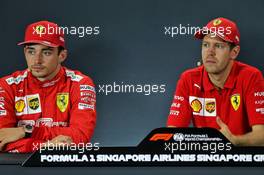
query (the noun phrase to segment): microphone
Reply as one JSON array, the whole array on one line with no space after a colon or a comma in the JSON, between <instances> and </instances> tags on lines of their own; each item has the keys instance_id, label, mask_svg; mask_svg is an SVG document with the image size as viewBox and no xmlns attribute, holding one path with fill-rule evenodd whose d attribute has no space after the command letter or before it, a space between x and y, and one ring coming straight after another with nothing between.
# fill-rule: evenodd
<instances>
[{"instance_id":1,"label":"microphone","mask_svg":"<svg viewBox=\"0 0 264 175\"><path fill-rule=\"evenodd\" d=\"M202 59L198 59L197 63L196 61L196 66L198 67L202 65L203 63L202 64Z\"/></svg>"}]
</instances>

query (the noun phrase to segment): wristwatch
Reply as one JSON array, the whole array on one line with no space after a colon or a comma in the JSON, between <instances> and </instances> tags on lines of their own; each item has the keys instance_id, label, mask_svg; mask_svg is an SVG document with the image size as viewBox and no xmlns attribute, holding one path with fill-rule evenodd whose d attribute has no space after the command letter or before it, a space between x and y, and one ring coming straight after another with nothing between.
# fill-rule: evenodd
<instances>
[{"instance_id":1,"label":"wristwatch","mask_svg":"<svg viewBox=\"0 0 264 175\"><path fill-rule=\"evenodd\" d=\"M25 138L30 138L33 130L33 126L29 124L27 124L23 126L25 133Z\"/></svg>"}]
</instances>

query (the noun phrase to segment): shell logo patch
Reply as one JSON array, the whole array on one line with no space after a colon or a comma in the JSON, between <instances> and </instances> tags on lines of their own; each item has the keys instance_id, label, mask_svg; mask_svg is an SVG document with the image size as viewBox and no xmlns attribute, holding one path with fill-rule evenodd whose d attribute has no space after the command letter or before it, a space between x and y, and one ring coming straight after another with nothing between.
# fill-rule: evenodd
<instances>
[{"instance_id":1,"label":"shell logo patch","mask_svg":"<svg viewBox=\"0 0 264 175\"><path fill-rule=\"evenodd\" d=\"M61 112L65 112L67 108L69 101L69 94L67 93L58 93L57 95L56 102L57 106Z\"/></svg>"},{"instance_id":2,"label":"shell logo patch","mask_svg":"<svg viewBox=\"0 0 264 175\"><path fill-rule=\"evenodd\" d=\"M210 113L213 113L215 110L216 106L215 101L207 101L205 105L205 110Z\"/></svg>"},{"instance_id":3,"label":"shell logo patch","mask_svg":"<svg viewBox=\"0 0 264 175\"><path fill-rule=\"evenodd\" d=\"M215 19L213 22L213 25L216 26L221 24L223 22L219 19Z\"/></svg>"},{"instance_id":4,"label":"shell logo patch","mask_svg":"<svg viewBox=\"0 0 264 175\"><path fill-rule=\"evenodd\" d=\"M201 103L198 99L194 99L191 103L191 108L192 106L193 111L199 113L200 112L202 108L202 104Z\"/></svg>"},{"instance_id":5,"label":"shell logo patch","mask_svg":"<svg viewBox=\"0 0 264 175\"><path fill-rule=\"evenodd\" d=\"M18 100L15 104L15 108L17 113L23 112L24 108L25 108L25 104L24 100L20 99L22 100Z\"/></svg>"},{"instance_id":6,"label":"shell logo patch","mask_svg":"<svg viewBox=\"0 0 264 175\"><path fill-rule=\"evenodd\" d=\"M240 105L241 97L240 99L240 94L235 94L233 95L232 95L230 99L232 106L233 107L235 111L237 111Z\"/></svg>"},{"instance_id":7,"label":"shell logo patch","mask_svg":"<svg viewBox=\"0 0 264 175\"><path fill-rule=\"evenodd\" d=\"M15 97L15 106L16 115L19 116L23 115L32 114L41 113L41 101L39 95L40 94L31 94L33 95L28 95L20 97Z\"/></svg>"},{"instance_id":8,"label":"shell logo patch","mask_svg":"<svg viewBox=\"0 0 264 175\"><path fill-rule=\"evenodd\" d=\"M208 98L192 96L189 96L189 102L191 109L192 107L193 112L192 112L194 116L199 116L212 117L216 117L217 115L217 106L216 99L214 98Z\"/></svg>"}]
</instances>

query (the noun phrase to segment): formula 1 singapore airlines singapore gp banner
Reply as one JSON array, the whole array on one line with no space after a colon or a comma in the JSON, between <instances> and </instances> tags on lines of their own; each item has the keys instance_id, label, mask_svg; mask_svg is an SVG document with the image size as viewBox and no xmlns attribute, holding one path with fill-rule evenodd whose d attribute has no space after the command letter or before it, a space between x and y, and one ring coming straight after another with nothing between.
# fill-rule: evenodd
<instances>
[{"instance_id":1,"label":"formula 1 singapore airlines singapore gp banner","mask_svg":"<svg viewBox=\"0 0 264 175\"><path fill-rule=\"evenodd\" d=\"M59 147L59 146L42 147L28 158L23 164L23 166L76 166L89 166L93 167L106 166L246 166L263 166L264 160L264 152L263 147L235 147L224 137L217 130L210 128L158 128L149 133L142 142L135 147L102 147L91 143L83 145L73 144Z\"/></svg>"},{"instance_id":2,"label":"formula 1 singapore airlines singapore gp banner","mask_svg":"<svg viewBox=\"0 0 264 175\"><path fill-rule=\"evenodd\" d=\"M258 166L264 167L264 147L241 147L232 145L221 133L214 129L204 128L165 128L173 99L177 81L185 70L197 67L197 62L201 61L201 41L193 37L195 29L204 27L209 21L218 17L225 17L236 22L240 31L240 52L237 60L255 67L263 72L264 10L264 0L241 1L237 0L223 0L219 1L205 0L187 0L183 1L167 0L88 0L62 1L46 0L42 2L31 0L24 1L2 0L0 7L1 24L0 29L1 47L0 78L19 70L25 70L27 67L23 47L16 44L24 40L24 33L27 25L42 20L53 21L66 30L65 41L68 52L68 56L63 65L72 70L78 70L92 79L95 85L96 95L96 126L90 143L54 146L47 147L43 146L37 151L31 154L0 153L0 164L17 164L25 166L145 166ZM3 106L0 99L0 113L4 114ZM263 99L257 102L264 104ZM40 145L33 145L39 148Z\"/></svg>"}]
</instances>

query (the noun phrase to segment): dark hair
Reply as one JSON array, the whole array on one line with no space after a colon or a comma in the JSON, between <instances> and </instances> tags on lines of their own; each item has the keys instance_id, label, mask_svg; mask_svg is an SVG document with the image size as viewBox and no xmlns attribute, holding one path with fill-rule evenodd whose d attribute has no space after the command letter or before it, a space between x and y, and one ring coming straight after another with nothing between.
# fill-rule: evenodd
<instances>
[{"instance_id":1,"label":"dark hair","mask_svg":"<svg viewBox=\"0 0 264 175\"><path fill-rule=\"evenodd\" d=\"M65 48L61 46L59 46L58 49L58 56L61 52L61 50L62 52Z\"/></svg>"},{"instance_id":2,"label":"dark hair","mask_svg":"<svg viewBox=\"0 0 264 175\"><path fill-rule=\"evenodd\" d=\"M230 52L234 47L238 46L236 44L229 42L228 43L230 48Z\"/></svg>"}]
</instances>

